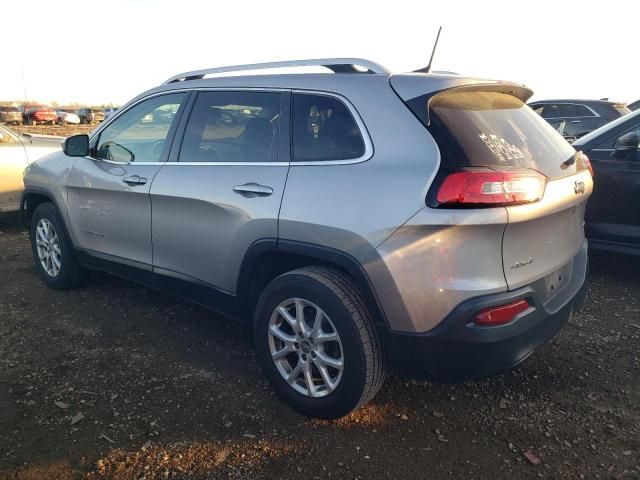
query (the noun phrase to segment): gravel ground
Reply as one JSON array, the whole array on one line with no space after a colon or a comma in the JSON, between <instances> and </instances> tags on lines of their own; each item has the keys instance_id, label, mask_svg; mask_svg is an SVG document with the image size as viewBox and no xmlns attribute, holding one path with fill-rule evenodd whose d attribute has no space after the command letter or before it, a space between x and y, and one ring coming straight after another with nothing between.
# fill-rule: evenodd
<instances>
[{"instance_id":1,"label":"gravel ground","mask_svg":"<svg viewBox=\"0 0 640 480\"><path fill-rule=\"evenodd\" d=\"M32 134L61 136L64 137L77 134L88 133L97 128L99 124L84 124L80 125L39 125L35 126L27 125L20 125L16 126L10 125L8 127L15 132Z\"/></svg>"},{"instance_id":2,"label":"gravel ground","mask_svg":"<svg viewBox=\"0 0 640 480\"><path fill-rule=\"evenodd\" d=\"M372 403L340 421L324 422L305 419L279 401L260 373L246 328L220 318L208 311L111 276L94 273L85 288L61 293L46 289L34 273L27 234L15 228L15 218L0 218L0 479L89 479L336 478L340 479L401 478L459 479L530 478L640 479L640 262L623 257L597 256L592 261L592 285L585 308L557 337L514 371L481 381L446 386L392 376Z\"/></svg>"}]
</instances>

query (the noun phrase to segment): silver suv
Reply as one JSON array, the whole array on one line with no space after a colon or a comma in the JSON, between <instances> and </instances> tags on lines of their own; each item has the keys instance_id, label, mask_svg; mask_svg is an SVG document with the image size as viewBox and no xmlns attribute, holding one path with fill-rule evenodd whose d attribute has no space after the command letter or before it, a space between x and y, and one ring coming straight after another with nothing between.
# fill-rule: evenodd
<instances>
[{"instance_id":1,"label":"silver suv","mask_svg":"<svg viewBox=\"0 0 640 480\"><path fill-rule=\"evenodd\" d=\"M45 283L58 290L77 286L88 268L103 270L170 292L251 324L259 361L277 393L296 409L312 417L331 418L342 416L372 399L381 386L389 363L403 372L440 381L479 378L513 367L560 331L582 300L587 270L587 245L583 231L584 207L593 187L588 160L524 103L533 92L519 84L423 73L393 74L371 61L359 59L326 59L220 68L184 73L133 99L90 134L67 138L63 150L28 166L21 208L30 225L34 260ZM322 65L332 73L223 76L232 70Z\"/></svg>"}]
</instances>

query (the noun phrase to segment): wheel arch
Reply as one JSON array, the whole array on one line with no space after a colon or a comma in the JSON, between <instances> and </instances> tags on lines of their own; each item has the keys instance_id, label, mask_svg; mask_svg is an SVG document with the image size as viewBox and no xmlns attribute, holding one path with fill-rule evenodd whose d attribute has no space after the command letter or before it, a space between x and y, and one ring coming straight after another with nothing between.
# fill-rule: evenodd
<instances>
[{"instance_id":1,"label":"wheel arch","mask_svg":"<svg viewBox=\"0 0 640 480\"><path fill-rule=\"evenodd\" d=\"M357 259L347 253L325 246L298 241L270 239L261 239L253 243L245 255L239 272L237 287L237 293L239 304L243 306L243 313L248 319L252 319L253 310L261 293L268 283L280 275L298 268L310 266L322 266L335 269L349 276L355 283L362 295L372 315L376 326L389 328L387 320L372 283L363 267Z\"/></svg>"},{"instance_id":2,"label":"wheel arch","mask_svg":"<svg viewBox=\"0 0 640 480\"><path fill-rule=\"evenodd\" d=\"M73 242L68 230L63 214L53 194L45 189L37 187L27 187L23 192L20 203L20 220L21 226L29 228L35 209L40 205L44 203L51 203L55 208L60 216L60 218L64 232L73 245Z\"/></svg>"}]
</instances>

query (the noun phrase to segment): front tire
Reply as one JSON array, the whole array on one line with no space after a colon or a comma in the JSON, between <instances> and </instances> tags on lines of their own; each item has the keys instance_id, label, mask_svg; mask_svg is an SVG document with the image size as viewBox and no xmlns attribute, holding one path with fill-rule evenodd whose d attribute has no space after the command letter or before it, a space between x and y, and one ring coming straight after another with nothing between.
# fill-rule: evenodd
<instances>
[{"instance_id":1,"label":"front tire","mask_svg":"<svg viewBox=\"0 0 640 480\"><path fill-rule=\"evenodd\" d=\"M61 290L74 288L81 284L84 279L86 272L77 262L74 255L72 244L67 235L56 208L52 203L43 203L38 206L32 215L30 234L33 255L37 270L46 285L52 288Z\"/></svg>"},{"instance_id":2,"label":"front tire","mask_svg":"<svg viewBox=\"0 0 640 480\"><path fill-rule=\"evenodd\" d=\"M360 294L353 281L341 272L323 267L308 267L286 273L275 279L265 288L257 304L254 321L254 338L257 354L263 370L279 396L293 408L310 417L333 419L344 416L371 400L382 386L386 371L382 349L371 317Z\"/></svg>"}]
</instances>

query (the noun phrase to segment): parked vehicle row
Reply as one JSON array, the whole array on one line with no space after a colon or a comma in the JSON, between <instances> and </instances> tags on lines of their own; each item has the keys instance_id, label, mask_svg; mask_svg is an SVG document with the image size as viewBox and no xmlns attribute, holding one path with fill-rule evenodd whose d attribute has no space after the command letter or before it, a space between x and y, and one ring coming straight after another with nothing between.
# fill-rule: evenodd
<instances>
[{"instance_id":1,"label":"parked vehicle row","mask_svg":"<svg viewBox=\"0 0 640 480\"><path fill-rule=\"evenodd\" d=\"M100 123L109 115L115 112L118 108L108 108L104 110L86 107L80 108L71 108L63 107L55 110L45 105L35 104L25 104L20 107L12 106L0 106L0 123L17 125L24 124L30 125L45 124L85 124Z\"/></svg>"},{"instance_id":2,"label":"parked vehicle row","mask_svg":"<svg viewBox=\"0 0 640 480\"><path fill-rule=\"evenodd\" d=\"M45 284L61 290L81 284L86 268L106 270L161 289L251 323L260 364L279 395L293 407L310 416L335 419L372 399L382 385L389 361L401 371L438 380L476 379L514 366L559 332L582 301L587 270L587 245L583 229L584 213L593 185L589 162L525 104L533 92L519 84L426 73L392 74L379 65L363 59L326 59L185 72L138 96L90 134L66 138L63 149L27 166L21 213L30 224L34 261ZM311 65L322 65L341 75L316 74L206 77L209 73Z\"/></svg>"}]
</instances>

